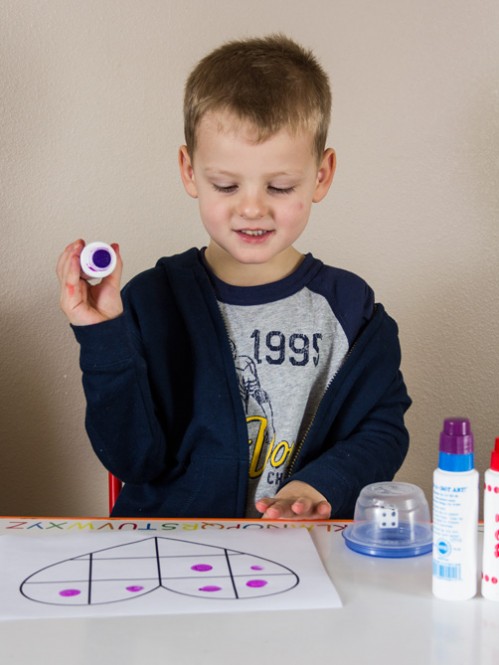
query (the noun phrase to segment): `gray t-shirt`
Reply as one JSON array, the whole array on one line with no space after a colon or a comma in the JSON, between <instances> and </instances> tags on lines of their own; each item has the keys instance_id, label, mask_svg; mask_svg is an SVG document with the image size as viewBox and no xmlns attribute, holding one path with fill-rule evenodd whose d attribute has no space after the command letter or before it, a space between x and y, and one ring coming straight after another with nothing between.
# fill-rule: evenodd
<instances>
[{"instance_id":1,"label":"gray t-shirt","mask_svg":"<svg viewBox=\"0 0 499 665\"><path fill-rule=\"evenodd\" d=\"M211 275L232 348L248 428L249 460L249 480L246 517L260 516L254 506L255 500L265 496L272 496L279 490L296 447L302 440L311 424L323 395L343 362L351 345L372 314L374 300L372 290L359 278L351 273L326 266L308 253L294 273L280 281L258 287L237 287L225 284Z\"/></svg>"}]
</instances>

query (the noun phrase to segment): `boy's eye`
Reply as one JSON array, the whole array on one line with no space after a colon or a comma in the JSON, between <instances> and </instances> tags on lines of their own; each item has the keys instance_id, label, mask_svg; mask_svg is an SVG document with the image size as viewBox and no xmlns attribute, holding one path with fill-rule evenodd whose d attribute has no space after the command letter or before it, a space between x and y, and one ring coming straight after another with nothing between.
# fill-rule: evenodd
<instances>
[{"instance_id":1,"label":"boy's eye","mask_svg":"<svg viewBox=\"0 0 499 665\"><path fill-rule=\"evenodd\" d=\"M237 190L238 186L236 185L219 185L212 182L212 185L215 191L227 194L233 193ZM293 192L295 188L293 186L287 187L278 187L270 185L267 188L270 193L275 194L289 194Z\"/></svg>"},{"instance_id":2,"label":"boy's eye","mask_svg":"<svg viewBox=\"0 0 499 665\"><path fill-rule=\"evenodd\" d=\"M237 189L237 185L230 185L224 186L218 185L213 183L213 187L217 192L226 193L232 193Z\"/></svg>"},{"instance_id":3,"label":"boy's eye","mask_svg":"<svg viewBox=\"0 0 499 665\"><path fill-rule=\"evenodd\" d=\"M289 194L293 192L295 188L293 186L289 187L284 187L282 188L269 185L268 189L271 193L280 194Z\"/></svg>"}]
</instances>

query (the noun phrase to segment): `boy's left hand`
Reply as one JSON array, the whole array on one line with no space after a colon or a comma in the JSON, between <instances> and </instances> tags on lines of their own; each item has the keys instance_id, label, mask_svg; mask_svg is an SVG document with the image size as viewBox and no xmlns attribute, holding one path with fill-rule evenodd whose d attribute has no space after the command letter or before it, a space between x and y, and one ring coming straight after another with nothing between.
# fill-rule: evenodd
<instances>
[{"instance_id":1,"label":"boy's left hand","mask_svg":"<svg viewBox=\"0 0 499 665\"><path fill-rule=\"evenodd\" d=\"M256 502L256 507L258 511L262 513L262 519L329 519L331 514L331 506L324 496L308 484L301 481L292 481L286 485L273 497L264 497Z\"/></svg>"}]
</instances>

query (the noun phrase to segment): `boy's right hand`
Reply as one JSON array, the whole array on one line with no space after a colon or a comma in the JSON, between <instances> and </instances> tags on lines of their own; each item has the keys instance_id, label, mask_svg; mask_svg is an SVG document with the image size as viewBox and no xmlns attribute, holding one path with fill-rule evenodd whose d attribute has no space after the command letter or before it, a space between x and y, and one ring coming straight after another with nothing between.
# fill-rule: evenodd
<instances>
[{"instance_id":1,"label":"boy's right hand","mask_svg":"<svg viewBox=\"0 0 499 665\"><path fill-rule=\"evenodd\" d=\"M120 291L120 284L122 269L122 261L119 250L119 245L115 243L111 245L117 254L117 265L112 274L104 278L97 284L93 285L89 284L88 279L83 278L80 266L80 255L85 245L84 241L80 239L68 245L59 258L56 271L60 284L60 305L62 310L66 315L70 323L76 326L89 325L100 323L117 317L124 311Z\"/></svg>"}]
</instances>

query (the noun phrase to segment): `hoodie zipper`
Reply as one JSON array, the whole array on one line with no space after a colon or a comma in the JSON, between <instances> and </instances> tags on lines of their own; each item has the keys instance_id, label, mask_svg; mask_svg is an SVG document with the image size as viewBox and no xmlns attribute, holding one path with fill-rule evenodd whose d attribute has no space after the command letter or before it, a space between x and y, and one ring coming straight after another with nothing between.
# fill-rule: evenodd
<instances>
[{"instance_id":1,"label":"hoodie zipper","mask_svg":"<svg viewBox=\"0 0 499 665\"><path fill-rule=\"evenodd\" d=\"M315 410L312 418L301 440L295 448L290 462L285 473L285 478L287 479L292 475L296 461L303 447L314 424L318 412L329 390L341 369L349 359L357 345L359 337L354 342L352 346L348 351L341 366L330 379L327 385L323 396ZM375 303L371 320L375 315L377 307Z\"/></svg>"}]
</instances>

